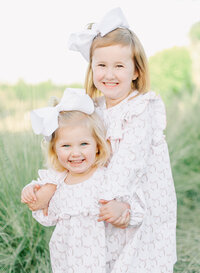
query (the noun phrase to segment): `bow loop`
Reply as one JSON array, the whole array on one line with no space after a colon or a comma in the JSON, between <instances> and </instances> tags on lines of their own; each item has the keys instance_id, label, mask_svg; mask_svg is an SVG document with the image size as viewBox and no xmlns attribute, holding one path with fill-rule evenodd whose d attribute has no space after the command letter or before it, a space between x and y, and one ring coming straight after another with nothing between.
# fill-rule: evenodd
<instances>
[{"instance_id":1,"label":"bow loop","mask_svg":"<svg viewBox=\"0 0 200 273\"><path fill-rule=\"evenodd\" d=\"M89 52L92 42L94 38L97 34L97 32L90 29L80 32L76 33L72 33L69 38L68 45L69 49L75 51L81 52L81 53L86 60L89 61Z\"/></svg>"},{"instance_id":2,"label":"bow loop","mask_svg":"<svg viewBox=\"0 0 200 273\"><path fill-rule=\"evenodd\" d=\"M90 52L90 48L93 40L99 33L102 37L104 36L117 28L129 28L128 22L127 21L121 9L119 8L115 8L108 12L102 19L98 24L93 24L91 29L87 29L83 31L76 33L72 33L69 38L68 45L68 46L70 50L79 51L86 60L89 61Z\"/></svg>"},{"instance_id":3,"label":"bow loop","mask_svg":"<svg viewBox=\"0 0 200 273\"><path fill-rule=\"evenodd\" d=\"M35 134L39 134L43 135L46 139L48 142L51 138L51 136L54 131L58 128L58 117L60 112L63 111L79 111L87 114L90 115L94 112L94 105L93 101L86 93L84 89L79 89L67 88L64 92L63 96L59 104L54 107L49 107L37 109L32 111L31 114L31 121L33 130Z\"/></svg>"},{"instance_id":4,"label":"bow loop","mask_svg":"<svg viewBox=\"0 0 200 273\"><path fill-rule=\"evenodd\" d=\"M58 128L58 117L59 113L56 107L47 107L45 108L37 109L32 111L31 114L31 120L33 131L36 132L34 133L38 135L40 134L49 137L52 133L54 131Z\"/></svg>"},{"instance_id":5,"label":"bow loop","mask_svg":"<svg viewBox=\"0 0 200 273\"><path fill-rule=\"evenodd\" d=\"M99 30L102 37L106 35L108 33L112 31L117 28L129 28L129 25L121 9L119 8L115 8L108 12L102 19L97 26L98 31Z\"/></svg>"}]
</instances>

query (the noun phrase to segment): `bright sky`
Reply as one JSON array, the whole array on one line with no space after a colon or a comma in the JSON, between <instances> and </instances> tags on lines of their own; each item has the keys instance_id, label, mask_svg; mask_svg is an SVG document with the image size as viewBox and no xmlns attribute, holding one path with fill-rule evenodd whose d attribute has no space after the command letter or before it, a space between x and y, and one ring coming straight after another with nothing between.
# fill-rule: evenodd
<instances>
[{"instance_id":1,"label":"bright sky","mask_svg":"<svg viewBox=\"0 0 200 273\"><path fill-rule=\"evenodd\" d=\"M200 0L98 0L70 0L0 0L0 82L9 83L15 83L18 79L22 79L29 83L33 83L50 80L57 84L68 84L76 82L83 83L87 66L87 63L78 52L68 51L67 44L69 33L82 30L89 22L98 22L106 12L115 7L121 7L132 30L137 34L143 45L148 56L152 55L156 52L176 45L179 46L189 44L188 33L192 24L200 20Z\"/></svg>"}]
</instances>

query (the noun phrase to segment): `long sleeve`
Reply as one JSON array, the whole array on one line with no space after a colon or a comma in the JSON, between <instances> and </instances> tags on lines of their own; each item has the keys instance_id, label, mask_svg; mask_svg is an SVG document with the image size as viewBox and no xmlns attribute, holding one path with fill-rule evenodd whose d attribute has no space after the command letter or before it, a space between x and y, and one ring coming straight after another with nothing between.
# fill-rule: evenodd
<instances>
[{"instance_id":1,"label":"long sleeve","mask_svg":"<svg viewBox=\"0 0 200 273\"><path fill-rule=\"evenodd\" d=\"M163 132L166 126L166 116L164 104L161 99L152 92L142 95L140 95L132 100L125 101L115 109L106 111L104 109L104 117L108 126L108 137L111 141L113 152L107 171L107 179L113 181L118 189L125 187L130 190L132 198L131 201L131 225L135 226L138 225L137 232L130 231L129 241L123 251L120 257L116 263L112 273L136 272L141 273L148 273L173 272L173 265L176 261L176 197L170 164L167 144Z\"/></svg>"},{"instance_id":2,"label":"long sleeve","mask_svg":"<svg viewBox=\"0 0 200 273\"><path fill-rule=\"evenodd\" d=\"M58 214L58 209L56 204L58 203L57 196L55 200L55 195L54 195L51 200L49 204L48 211L48 215L46 216L43 215L43 211L39 210L32 212L32 216L41 224L45 226L53 226L57 224L58 218L59 212ZM58 186L57 190L61 184L66 176L66 172L57 172L52 169L46 169L48 170L43 169L45 170L39 170L38 173L38 179L33 181L29 184L25 186L38 184L42 186L48 183L54 184Z\"/></svg>"},{"instance_id":3,"label":"long sleeve","mask_svg":"<svg viewBox=\"0 0 200 273\"><path fill-rule=\"evenodd\" d=\"M167 146L163 132L166 126L166 116L164 104L160 98L153 92L148 93L137 97L133 99L120 104L113 108L103 111L105 121L108 128L107 136L111 143L113 151L113 155L107 169L107 181L111 180L114 185L116 184L118 189L126 187L132 196L132 202L130 199L131 211L131 225L140 225L142 222L147 210L147 187L152 187L160 194L160 187L156 187L159 182L158 173L156 173L154 178L150 178L156 180L156 183L148 182L149 178L149 173L151 173L154 168L159 170L165 168L170 177L171 171ZM158 161L155 157L155 152L166 162L165 166L159 165ZM173 185L168 188L170 188L174 191Z\"/></svg>"},{"instance_id":4,"label":"long sleeve","mask_svg":"<svg viewBox=\"0 0 200 273\"><path fill-rule=\"evenodd\" d=\"M36 211L32 212L32 215L34 219L42 225L45 226L52 226L56 225L58 220L58 216L51 208L50 206L48 210L48 215L46 216L43 215L43 211L41 210Z\"/></svg>"},{"instance_id":5,"label":"long sleeve","mask_svg":"<svg viewBox=\"0 0 200 273\"><path fill-rule=\"evenodd\" d=\"M129 103L126 113L122 112L121 116L116 117L113 119L110 111L106 112L106 119L109 123L107 136L111 142L113 151L113 155L107 169L107 181L112 180L114 186L116 182L119 191L125 187L132 197L129 201L131 208L131 219L130 224L134 226L140 225L146 212L146 206L141 179L146 172L147 160L151 149L152 133L152 128L149 122L149 109L146 104L142 105L136 105L136 109L133 104Z\"/></svg>"}]
</instances>

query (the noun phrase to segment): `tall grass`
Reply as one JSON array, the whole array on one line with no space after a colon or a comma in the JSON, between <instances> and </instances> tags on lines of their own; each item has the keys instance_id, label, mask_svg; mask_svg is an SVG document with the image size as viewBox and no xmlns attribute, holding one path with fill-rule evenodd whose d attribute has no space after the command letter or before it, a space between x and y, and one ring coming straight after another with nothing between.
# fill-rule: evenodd
<instances>
[{"instance_id":1,"label":"tall grass","mask_svg":"<svg viewBox=\"0 0 200 273\"><path fill-rule=\"evenodd\" d=\"M40 97L35 95L43 91L33 87L31 92L19 98L16 91L9 87L5 87L0 90L2 108L0 113L1 123L4 127L0 127L0 232L0 273L10 272L15 273L23 272L40 273L51 273L48 246L48 242L53 228L44 228L32 219L31 213L25 205L20 203L20 195L22 187L37 176L37 170L43 166L40 144L41 138L32 134L30 127L24 126L20 126L16 129L15 125L19 122L24 123L24 117L23 113L31 109L45 104L50 96L54 94L60 96L64 88L50 88ZM200 253L199 249L200 241L200 137L199 123L200 109L200 96L191 97L184 93L181 98L172 98L171 102L167 106L168 121L167 136L178 201L177 247L178 251L178 261L173 272L190 273L196 273L200 272ZM12 126L6 127L8 118L12 120ZM11 102L7 97L12 97ZM26 92L23 88L22 94ZM8 104L10 101L10 108Z\"/></svg>"},{"instance_id":2,"label":"tall grass","mask_svg":"<svg viewBox=\"0 0 200 273\"><path fill-rule=\"evenodd\" d=\"M36 176L36 170L42 166L42 159L40 151L40 143L39 139L34 137L29 133L19 133L11 134L4 133L0 135L0 148L1 152L0 161L0 186L1 184L0 193L0 260L0 272L50 272L48 248L47 243L49 239L49 234L50 230L46 230L41 226L36 224L36 223L32 218L30 211L25 206L20 203L20 195L22 187Z\"/></svg>"},{"instance_id":3,"label":"tall grass","mask_svg":"<svg viewBox=\"0 0 200 273\"><path fill-rule=\"evenodd\" d=\"M187 93L182 95L182 97L176 98L168 105L168 122L167 139L168 141L175 184L178 202L178 213L177 236L178 261L175 267L175 272L188 273L196 273L200 272L200 253L199 249L200 243L200 155L200 119L199 121L200 113L199 105L200 101L200 93L194 93L192 96Z\"/></svg>"}]
</instances>

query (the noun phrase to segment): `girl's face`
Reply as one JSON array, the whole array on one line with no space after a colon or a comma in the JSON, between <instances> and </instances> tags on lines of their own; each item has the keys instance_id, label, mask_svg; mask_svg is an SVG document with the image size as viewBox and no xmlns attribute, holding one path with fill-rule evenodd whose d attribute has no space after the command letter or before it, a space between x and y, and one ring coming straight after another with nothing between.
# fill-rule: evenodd
<instances>
[{"instance_id":1,"label":"girl's face","mask_svg":"<svg viewBox=\"0 0 200 273\"><path fill-rule=\"evenodd\" d=\"M128 96L132 90L132 80L134 80L138 77L138 73L135 70L135 66L133 60L132 52L132 48L129 46L113 45L94 49L92 60L93 81L95 86L99 90L105 95L106 103L108 108L113 106L117 104Z\"/></svg>"},{"instance_id":2,"label":"girl's face","mask_svg":"<svg viewBox=\"0 0 200 273\"><path fill-rule=\"evenodd\" d=\"M59 161L62 166L69 171L71 175L73 175L85 173L89 173L93 169L96 157L96 153L98 152L97 143L92 134L90 130L83 125L74 125L76 126L71 125L67 125L67 126L59 128L56 133L57 135L55 146L56 153Z\"/></svg>"}]
</instances>

